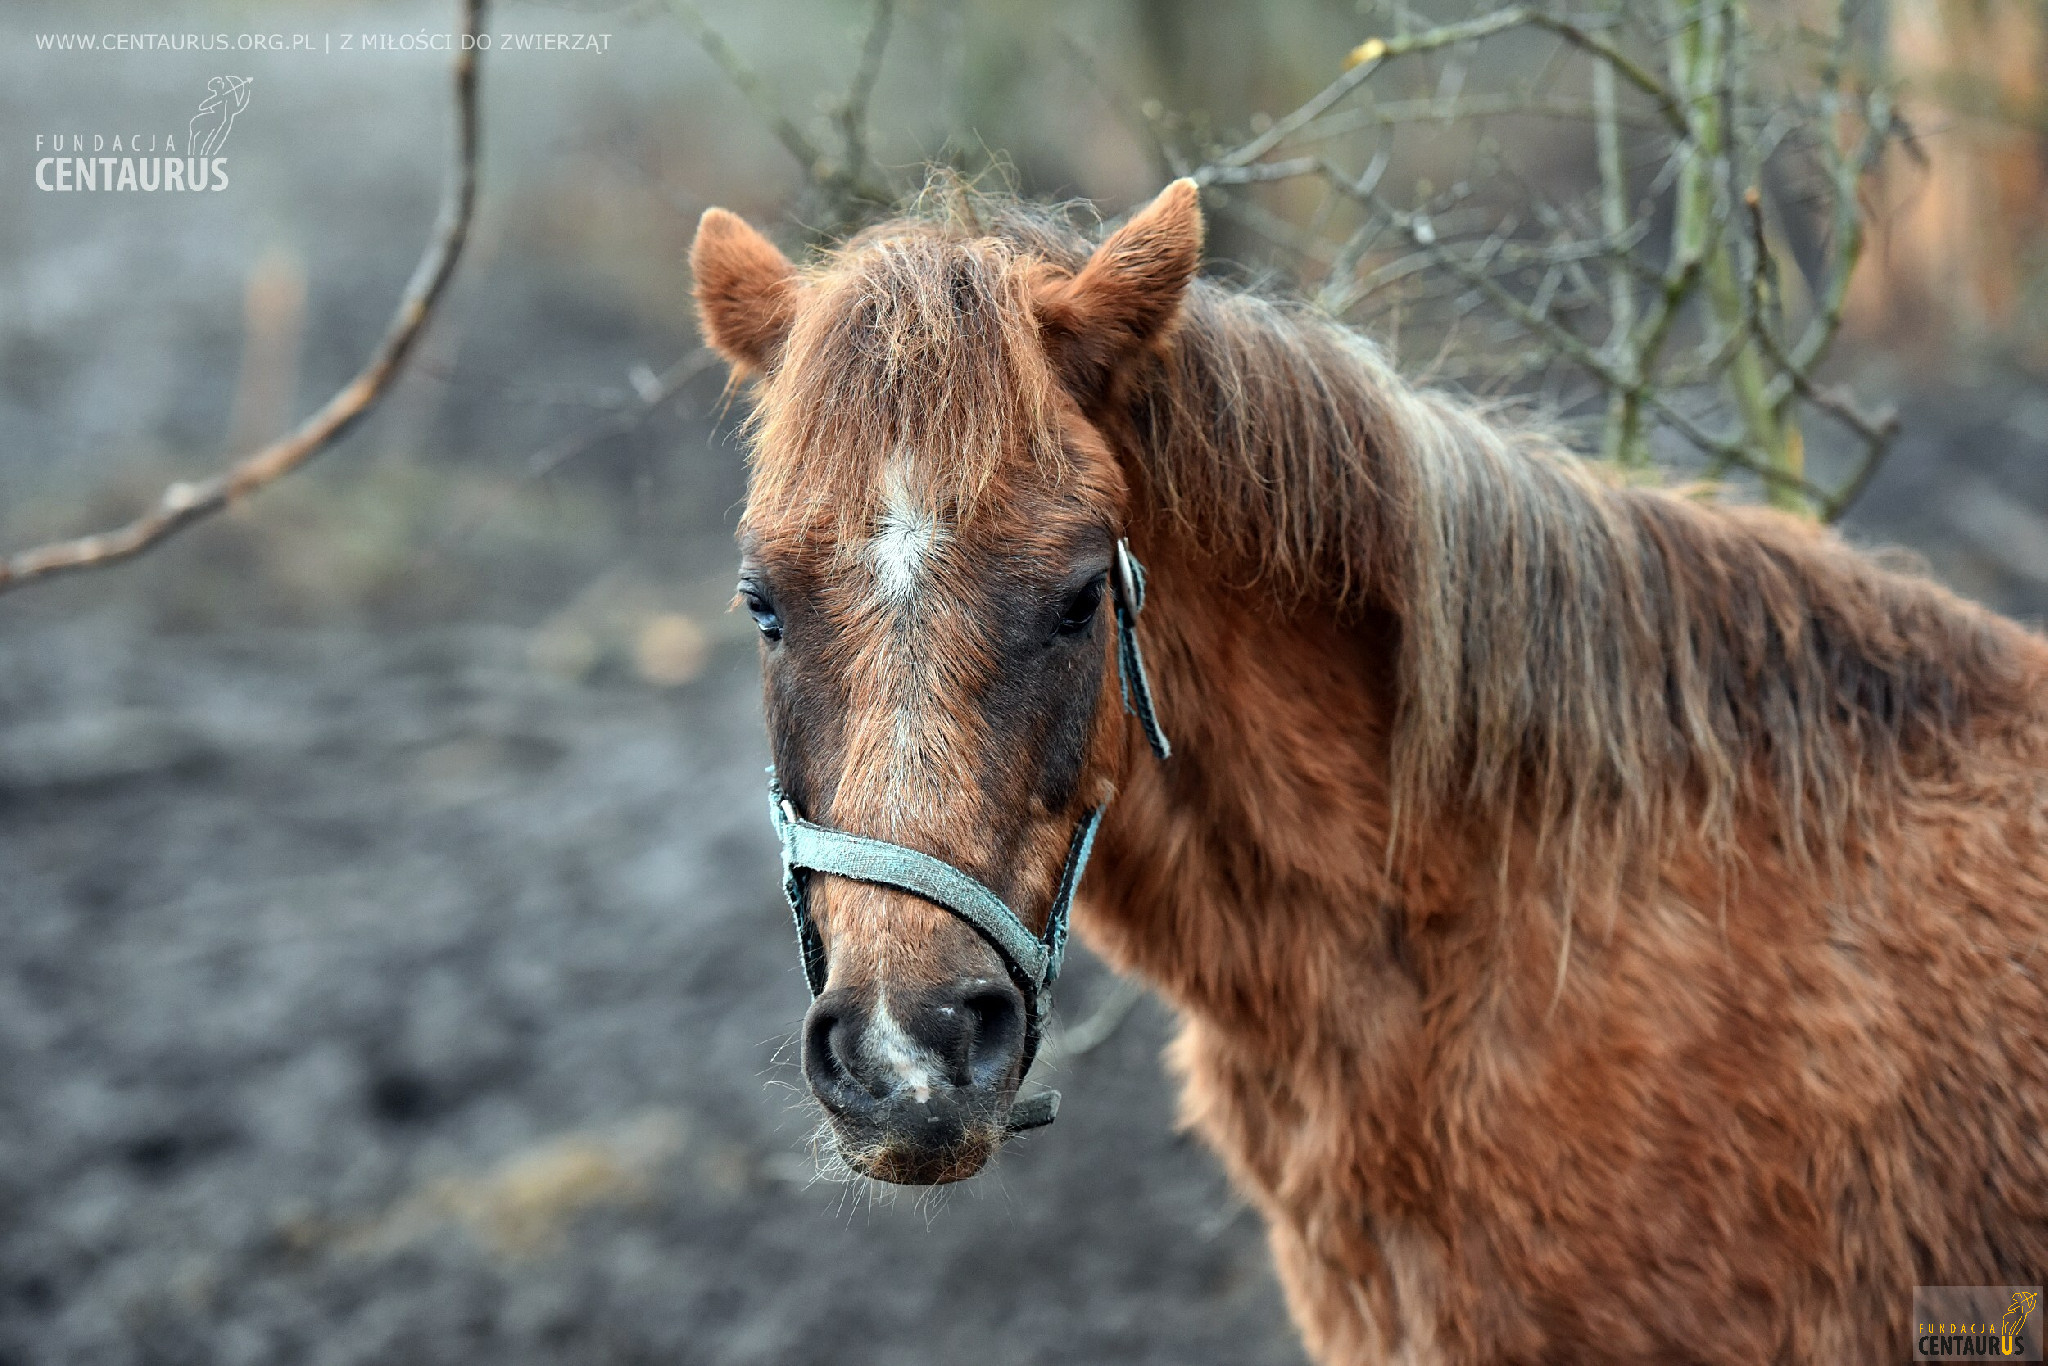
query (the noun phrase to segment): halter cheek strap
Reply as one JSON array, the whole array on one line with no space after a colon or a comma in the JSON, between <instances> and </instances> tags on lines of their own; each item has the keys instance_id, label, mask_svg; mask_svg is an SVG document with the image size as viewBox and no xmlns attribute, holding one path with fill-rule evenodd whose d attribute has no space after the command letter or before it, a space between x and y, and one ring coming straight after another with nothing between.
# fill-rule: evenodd
<instances>
[{"instance_id":1,"label":"halter cheek strap","mask_svg":"<svg viewBox=\"0 0 2048 1366\"><path fill-rule=\"evenodd\" d=\"M770 814L781 845L784 891L794 921L807 984L813 999L823 991L828 970L822 940L807 907L810 874L836 875L913 894L961 918L996 950L1027 1003L1027 1026L1022 1072L1027 1074L1036 1056L1050 1004L1049 990L1061 970L1068 936L1069 913L1105 808L1097 805L1075 827L1042 932L1034 934L1009 905L976 878L939 858L908 847L819 825L803 818L781 790L770 767ZM1109 574L1117 633L1118 668L1124 707L1139 720L1151 748L1162 761L1171 751L1159 721L1134 629L1144 596L1144 572L1121 539ZM1059 1093L1047 1090L1014 1102L1007 1125L1013 1132L1051 1124L1058 1110Z\"/></svg>"},{"instance_id":2,"label":"halter cheek strap","mask_svg":"<svg viewBox=\"0 0 2048 1366\"><path fill-rule=\"evenodd\" d=\"M1112 568L1114 613L1118 639L1118 667L1123 702L1126 712L1136 716L1156 757L1163 761L1170 757L1172 747L1159 722L1136 633L1136 620L1144 604L1146 580L1144 570L1123 539L1118 539Z\"/></svg>"}]
</instances>

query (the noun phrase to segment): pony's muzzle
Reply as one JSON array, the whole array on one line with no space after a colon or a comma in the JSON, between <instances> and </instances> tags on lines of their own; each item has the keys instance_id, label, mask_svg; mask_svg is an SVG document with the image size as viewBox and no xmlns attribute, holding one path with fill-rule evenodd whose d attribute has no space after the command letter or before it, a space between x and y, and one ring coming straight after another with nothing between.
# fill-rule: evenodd
<instances>
[{"instance_id":1,"label":"pony's muzzle","mask_svg":"<svg viewBox=\"0 0 2048 1366\"><path fill-rule=\"evenodd\" d=\"M807 1013L803 1036L803 1066L810 1089L829 1116L843 1157L862 1174L904 1184L937 1184L972 1176L1001 1142L1005 1116L1018 1083L1026 1032L1025 1002L1008 980L975 977L915 989L837 988L818 996Z\"/></svg>"}]
</instances>

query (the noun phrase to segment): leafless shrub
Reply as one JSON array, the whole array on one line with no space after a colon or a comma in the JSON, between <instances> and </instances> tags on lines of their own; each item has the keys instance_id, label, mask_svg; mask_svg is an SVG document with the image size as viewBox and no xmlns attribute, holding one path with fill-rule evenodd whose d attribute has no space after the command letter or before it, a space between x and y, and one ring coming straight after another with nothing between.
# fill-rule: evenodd
<instances>
[{"instance_id":1,"label":"leafless shrub","mask_svg":"<svg viewBox=\"0 0 2048 1366\"><path fill-rule=\"evenodd\" d=\"M1741 0L1663 0L1570 13L1549 4L1512 5L1429 26L1396 9L1390 31L1353 49L1340 76L1302 105L1235 146L1186 147L1176 135L1191 122L1149 105L1138 109L1170 165L1209 188L1218 205L1290 257L1324 308L1343 318L1424 319L1437 372L1479 388L1540 391L1561 417L1581 420L1601 458L1632 469L1663 461L1715 479L1746 472L1774 505L1833 519L1847 509L1884 456L1897 423L1817 378L1841 327L1849 288L1869 238L1862 188L1889 149L1910 140L1881 67L1873 3L1843 0L1823 24L1808 23L1796 4L1768 25ZM1576 189L1547 193L1504 152L1504 129L1540 120L1590 161ZM1424 137L1462 147L1468 166L1451 185L1393 183L1409 143ZM1806 461L1804 421L1817 412L1846 432L1855 456L1832 484L1817 483ZM1274 212L1260 201L1274 186L1305 181L1319 190L1305 213ZM1417 95L1382 93L1403 66ZM1512 44L1507 61L1481 59Z\"/></svg>"}]
</instances>

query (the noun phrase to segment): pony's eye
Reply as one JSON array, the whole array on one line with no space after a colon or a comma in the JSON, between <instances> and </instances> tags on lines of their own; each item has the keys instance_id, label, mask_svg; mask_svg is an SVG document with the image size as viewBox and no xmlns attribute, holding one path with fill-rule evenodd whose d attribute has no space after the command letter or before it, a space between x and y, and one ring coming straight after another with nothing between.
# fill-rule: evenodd
<instances>
[{"instance_id":1,"label":"pony's eye","mask_svg":"<svg viewBox=\"0 0 2048 1366\"><path fill-rule=\"evenodd\" d=\"M759 590L747 585L741 585L739 594L762 636L771 642L781 640L783 633L781 621L773 605Z\"/></svg>"},{"instance_id":2,"label":"pony's eye","mask_svg":"<svg viewBox=\"0 0 2048 1366\"><path fill-rule=\"evenodd\" d=\"M1097 614L1105 585L1105 577L1097 576L1068 598L1062 607L1056 633L1063 636L1077 635L1087 630Z\"/></svg>"}]
</instances>

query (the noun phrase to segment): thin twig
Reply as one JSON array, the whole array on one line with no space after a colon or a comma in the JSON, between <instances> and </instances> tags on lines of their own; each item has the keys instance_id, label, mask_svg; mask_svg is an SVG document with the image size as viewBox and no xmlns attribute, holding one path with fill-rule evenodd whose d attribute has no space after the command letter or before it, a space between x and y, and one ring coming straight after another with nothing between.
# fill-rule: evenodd
<instances>
[{"instance_id":1,"label":"thin twig","mask_svg":"<svg viewBox=\"0 0 2048 1366\"><path fill-rule=\"evenodd\" d=\"M1606 63L1618 74L1649 97L1676 136L1686 140L1694 135L1692 123L1673 91L1649 69L1634 60L1604 36L1555 15L1536 9L1528 14L1527 23L1554 33Z\"/></svg>"},{"instance_id":2,"label":"thin twig","mask_svg":"<svg viewBox=\"0 0 2048 1366\"><path fill-rule=\"evenodd\" d=\"M824 200L825 221L814 226L826 236L855 227L877 206L890 204L896 197L895 188L875 175L866 125L872 97L893 25L894 0L875 0L860 57L846 96L838 102L832 122L840 136L840 154L836 159L809 136L788 116L766 81L711 24L694 0L667 0L671 8L706 54L719 66L798 165L805 180Z\"/></svg>"},{"instance_id":3,"label":"thin twig","mask_svg":"<svg viewBox=\"0 0 2048 1366\"><path fill-rule=\"evenodd\" d=\"M1341 316L1357 298L1355 275L1359 263L1385 226L1369 216L1340 249L1327 274L1318 298L1319 305L1334 316ZM1376 189L1390 162L1389 152L1382 146L1352 187L1352 194L1370 194Z\"/></svg>"},{"instance_id":4,"label":"thin twig","mask_svg":"<svg viewBox=\"0 0 2048 1366\"><path fill-rule=\"evenodd\" d=\"M846 176L850 184L859 182L867 173L869 157L866 130L867 114L892 28L894 7L893 0L875 0L870 23L856 71L847 96L840 106L837 119L846 148Z\"/></svg>"},{"instance_id":5,"label":"thin twig","mask_svg":"<svg viewBox=\"0 0 2048 1366\"><path fill-rule=\"evenodd\" d=\"M1439 100L1432 98L1417 98L1374 103L1365 108L1333 112L1307 126L1290 142L1292 146L1300 147L1365 129L1392 128L1411 124L1518 115L1573 121L1590 120L1597 112L1594 105L1584 101L1540 100L1525 94L1461 94L1448 119ZM1663 128L1664 121L1618 111L1617 119L1622 125L1639 128Z\"/></svg>"},{"instance_id":6,"label":"thin twig","mask_svg":"<svg viewBox=\"0 0 2048 1366\"><path fill-rule=\"evenodd\" d=\"M893 25L894 0L875 0L856 70L844 99L839 104L835 120L840 132L843 155L838 165L813 174L820 187L831 200L838 227L853 226L861 218L864 207L888 203L894 198L888 185L870 178L872 159L866 121Z\"/></svg>"},{"instance_id":7,"label":"thin twig","mask_svg":"<svg viewBox=\"0 0 2048 1366\"><path fill-rule=\"evenodd\" d=\"M1874 444L1887 442L1897 433L1898 421L1895 413L1888 412L1875 416L1866 415L1841 393L1815 384L1804 368L1796 364L1765 325L1759 308L1751 316L1751 334L1800 397L1831 415L1865 441ZM1751 216L1758 251L1763 252L1763 218L1760 202L1753 191L1745 202Z\"/></svg>"},{"instance_id":8,"label":"thin twig","mask_svg":"<svg viewBox=\"0 0 2048 1366\"><path fill-rule=\"evenodd\" d=\"M1419 251L1487 295L1511 318L1539 337L1562 356L1611 389L1634 390L1643 404L1698 450L1745 470L1776 486L1797 491L1825 506L1830 495L1803 477L1762 463L1748 448L1733 440L1714 436L1644 383L1624 374L1568 328L1553 319L1535 314L1528 304L1481 269L1475 268L1444 246L1426 228L1420 215L1406 214L1376 196L1369 196L1372 208L1401 230Z\"/></svg>"},{"instance_id":9,"label":"thin twig","mask_svg":"<svg viewBox=\"0 0 2048 1366\"><path fill-rule=\"evenodd\" d=\"M1120 120L1147 142L1160 168L1173 179L1188 175L1195 169L1167 135L1159 120L1119 85L1108 79L1086 44L1069 31L1061 30L1058 36L1064 52L1109 104Z\"/></svg>"},{"instance_id":10,"label":"thin twig","mask_svg":"<svg viewBox=\"0 0 2048 1366\"><path fill-rule=\"evenodd\" d=\"M1217 159L1216 164L1227 167L1244 166L1267 154L1359 88L1386 60L1472 43L1518 27L1540 28L1595 56L1648 96L1666 122L1681 139L1692 136L1691 120L1665 82L1598 33L1533 6L1515 6L1432 29L1368 41L1355 50L1356 63L1308 101L1245 144Z\"/></svg>"},{"instance_id":11,"label":"thin twig","mask_svg":"<svg viewBox=\"0 0 2048 1366\"><path fill-rule=\"evenodd\" d=\"M1761 302L1751 312L1750 332L1761 350L1800 397L1837 420L1863 440L1863 456L1853 474L1834 493L1821 500L1820 509L1825 521L1838 520L1866 487L1899 432L1900 424L1896 410L1889 409L1873 417L1862 412L1845 393L1816 384L1783 348L1764 321ZM1761 263L1769 259L1761 195L1752 188L1745 197L1753 238L1753 247ZM1760 295L1763 288L1764 272L1760 263L1754 290Z\"/></svg>"},{"instance_id":12,"label":"thin twig","mask_svg":"<svg viewBox=\"0 0 2048 1366\"><path fill-rule=\"evenodd\" d=\"M472 516L441 538L442 545L458 544L477 534L509 507L524 488L552 476L606 440L627 435L641 428L663 405L680 393L684 386L718 362L718 354L706 345L691 350L660 374L636 381L632 403L610 417L529 453L519 479L501 489ZM429 561L441 554L439 546L429 554Z\"/></svg>"},{"instance_id":13,"label":"thin twig","mask_svg":"<svg viewBox=\"0 0 2048 1366\"><path fill-rule=\"evenodd\" d=\"M1592 73L1596 156L1599 172L1602 233L1617 239L1629 226L1627 175L1622 160L1614 74L1609 63L1595 62ZM1636 285L1627 268L1628 254L1624 251L1608 258L1610 330L1607 348L1610 354L1619 354L1635 328ZM1630 428L1631 406L1623 392L1610 390L1602 447L1603 458L1619 464L1633 457L1634 433Z\"/></svg>"},{"instance_id":14,"label":"thin twig","mask_svg":"<svg viewBox=\"0 0 2048 1366\"><path fill-rule=\"evenodd\" d=\"M1405 31L1362 43L1342 75L1248 141L1186 172L1210 188L1319 178L1327 188L1312 229L1218 193L1215 207L1239 216L1270 242L1313 261L1336 251L1317 298L1333 314L1348 317L1362 300L1400 280L1399 299L1451 310L1437 359L1446 366L1458 324L1480 300L1559 363L1552 377L1576 374L1606 399L1604 447L1611 459L1646 459L1648 430L1662 427L1700 452L1714 471L1745 469L1764 482L1773 503L1834 517L1868 478L1897 425L1811 378L1837 332L1866 226L1857 191L1899 126L1887 92L1849 74L1851 10L1864 0L1842 0L1818 100L1765 110L1756 99L1748 12L1738 0L1673 0L1665 24L1642 24L1642 7L1612 0L1593 15L1569 15L1549 3L1512 4L1457 22L1430 27L1397 6ZM1493 199L1507 192L1530 227L1474 221L1464 182L1445 197L1422 185L1414 208L1402 211L1375 191L1392 149L1384 137L1368 142L1373 164L1358 178L1318 152L1345 132L1387 130L1427 120L1472 122L1501 112L1588 117L1599 179L1584 214L1573 204L1553 205L1479 147ZM1783 334L1783 303L1769 294L1776 261L1762 240L1751 250L1734 218L1736 187L1755 184L1790 132L1810 125L1834 216L1830 270L1797 343ZM1506 96L1463 91L1470 48L1514 29L1557 37L1544 72ZM1861 438L1866 459L1846 487L1829 494L1804 471L1792 402L1811 404ZM1371 75L1399 56L1447 51L1430 96L1382 104L1372 101ZM1713 385L1738 406L1742 423L1723 434L1680 394ZM1590 102L1565 102L1550 89L1550 76L1576 53L1590 61ZM1656 156L1631 169L1624 129L1646 123L1664 135ZM1363 220L1322 241L1331 195L1360 204ZM1653 226L1670 222L1670 246L1661 259L1644 245ZM1628 112L1624 84L1648 100L1640 118ZM1650 61L1628 44L1667 48L1664 61ZM1523 347L1487 327L1485 346ZM1684 355L1667 357L1681 334L1696 331ZM1167 122L1145 111L1155 133ZM1395 238L1410 250L1385 252Z\"/></svg>"},{"instance_id":15,"label":"thin twig","mask_svg":"<svg viewBox=\"0 0 2048 1366\"><path fill-rule=\"evenodd\" d=\"M684 24L701 49L718 65L808 177L816 177L825 159L821 149L785 114L765 81L710 24L695 0L669 0L670 8Z\"/></svg>"},{"instance_id":16,"label":"thin twig","mask_svg":"<svg viewBox=\"0 0 2048 1366\"><path fill-rule=\"evenodd\" d=\"M1237 185L1283 180L1318 174L1322 163L1316 156L1305 156L1285 161L1256 163L1243 166L1212 165L1197 169L1193 177L1200 186Z\"/></svg>"},{"instance_id":17,"label":"thin twig","mask_svg":"<svg viewBox=\"0 0 2048 1366\"><path fill-rule=\"evenodd\" d=\"M1359 48L1360 60L1311 99L1246 144L1217 159L1217 166L1241 167L1261 157L1364 84L1383 62L1393 57L1429 51L1482 38L1528 22L1532 11L1517 7L1423 32L1386 39L1375 39Z\"/></svg>"},{"instance_id":18,"label":"thin twig","mask_svg":"<svg viewBox=\"0 0 2048 1366\"><path fill-rule=\"evenodd\" d=\"M434 236L411 276L389 325L362 369L325 404L290 433L210 479L169 485L152 509L120 528L28 549L0 561L0 592L62 573L109 565L132 557L300 467L351 430L388 390L445 292L467 239L474 208L479 135L477 50L473 40L482 30L487 0L464 0L463 32L471 41L460 45L453 67L456 130L447 182Z\"/></svg>"},{"instance_id":19,"label":"thin twig","mask_svg":"<svg viewBox=\"0 0 2048 1366\"><path fill-rule=\"evenodd\" d=\"M1859 194L1861 184L1883 150L1890 125L1890 100L1880 92L1871 96L1865 110L1865 131L1854 154L1841 154L1833 139L1829 138L1831 187L1834 198L1834 239L1833 261L1819 311L1791 353L1802 369L1816 364L1831 346L1844 318L1851 279L1860 262L1866 241L1865 224Z\"/></svg>"}]
</instances>

